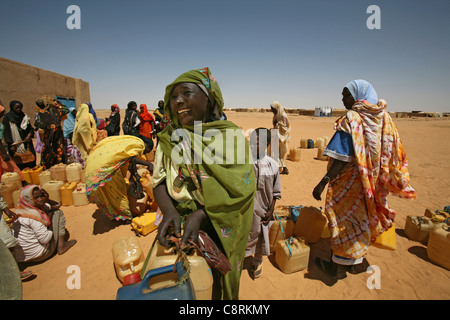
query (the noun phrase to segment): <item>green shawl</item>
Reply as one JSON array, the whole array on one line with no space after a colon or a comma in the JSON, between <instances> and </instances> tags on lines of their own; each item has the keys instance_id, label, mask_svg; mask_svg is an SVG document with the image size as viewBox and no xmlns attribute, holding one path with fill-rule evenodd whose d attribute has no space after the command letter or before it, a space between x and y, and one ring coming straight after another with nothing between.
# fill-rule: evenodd
<instances>
[{"instance_id":1,"label":"green shawl","mask_svg":"<svg viewBox=\"0 0 450 320\"><path fill-rule=\"evenodd\" d=\"M204 84L219 111L222 115L223 105L223 99L218 85L208 68L198 70L192 70L180 76L166 88L165 103L165 110L173 123L167 127L158 136L160 140L160 145L165 157L171 158L173 149L181 146L184 141L191 141L192 148L187 150L184 155L191 159L191 163L184 161L179 164L182 169L183 175L197 178L199 189L203 192L204 202L204 210L208 216L220 240L225 253L229 259L233 269L224 276L215 275L213 299L239 299L239 285L246 245L253 218L253 212L254 194L256 190L256 182L253 167L253 162L248 144L240 128L231 122L222 120L199 124L189 127L181 127L176 116L174 117L170 110L170 96L173 86L179 83L186 82ZM216 146L222 146L224 158L228 152L234 151L235 159L242 145L236 143L226 146L227 134L233 132L237 140L245 145L245 161L241 164L227 162L211 161L211 149L217 150ZM200 204L192 202L176 205L180 213L195 211ZM204 138L205 131L217 133L214 139ZM177 141L171 141L171 137L177 135L181 138ZM194 161L196 155L201 161Z\"/></svg>"}]
</instances>

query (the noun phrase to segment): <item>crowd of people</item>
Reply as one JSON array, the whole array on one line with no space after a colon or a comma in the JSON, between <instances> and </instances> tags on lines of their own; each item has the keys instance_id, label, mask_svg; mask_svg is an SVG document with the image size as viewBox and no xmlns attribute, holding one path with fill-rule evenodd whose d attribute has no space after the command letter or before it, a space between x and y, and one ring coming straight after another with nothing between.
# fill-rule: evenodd
<instances>
[{"instance_id":1,"label":"crowd of people","mask_svg":"<svg viewBox=\"0 0 450 320\"><path fill-rule=\"evenodd\" d=\"M278 159L272 159L265 151L272 140L270 128L259 128L253 131L249 140L244 138L246 148L252 151L244 163L223 163L204 158L210 149L220 145L226 148L226 131L232 129L243 137L244 133L232 121L224 120L222 92L208 67L183 73L166 87L164 101L160 101L153 117L143 103L138 109L135 101L128 102L124 122L120 124L120 108L116 105L111 105L111 115L101 123L91 105L83 103L78 110L70 110L56 101L42 98L35 101L39 109L35 124L42 142L41 163L45 168L67 160L68 156L64 151L64 138L72 142L71 148L79 153L77 158L85 165L87 195L111 220L130 221L133 216L128 203L130 194L124 177L129 169L133 176L137 164L146 166L153 176L153 195L157 203L160 220L156 238L162 246L169 246L175 237L182 247L193 242L197 244L200 232L206 232L229 261L229 272L223 272L213 269L213 299L238 299L240 279L245 257L252 257L251 277L261 277L263 256L269 254L269 229L276 203L281 197L281 185L280 174L289 174L285 161L290 133L290 125L286 112L277 100L270 105L273 115L273 128L277 129L280 150ZM357 80L348 83L343 89L342 100L349 112L336 121L334 135L323 154L330 157L327 173L311 193L318 201L327 185L325 212L329 222L332 255L329 260L317 259L316 264L328 276L334 279L343 279L347 272L356 273L365 260L368 248L380 234L392 227L396 212L388 206L386 199L389 193L412 199L417 195L410 185L406 156L397 130L386 108L386 102L378 97L376 91L368 81ZM63 214L56 203L50 203L44 191L38 185L21 189L19 208L16 213L21 224L45 226L53 226L53 234L42 232L42 236L50 243L52 238L55 244L42 247L39 258L47 257L50 251L63 253L75 243L68 240ZM11 102L11 110L0 127L8 147L8 154L3 151L3 162L8 164L17 153L34 152L31 141L34 132L20 102ZM172 157L174 149L194 157L202 151L203 162L188 161L176 162ZM177 134L201 148L188 148L172 138ZM221 133L213 139L199 139L198 132L205 133L208 129ZM148 162L144 155L153 149L155 137L157 141L154 162ZM98 139L99 130L106 130L106 138ZM237 146L233 146L234 150L224 149L237 155ZM75 159L73 150L69 156ZM23 141L20 148L17 140ZM67 116L62 128L61 122ZM125 135L120 135L121 127Z\"/></svg>"}]
</instances>

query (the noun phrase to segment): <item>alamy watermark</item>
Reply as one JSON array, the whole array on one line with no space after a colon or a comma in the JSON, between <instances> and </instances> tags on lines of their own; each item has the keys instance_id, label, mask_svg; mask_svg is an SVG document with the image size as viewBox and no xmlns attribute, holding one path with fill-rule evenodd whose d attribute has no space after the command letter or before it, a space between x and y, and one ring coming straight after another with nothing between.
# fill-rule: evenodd
<instances>
[{"instance_id":1,"label":"alamy watermark","mask_svg":"<svg viewBox=\"0 0 450 320\"><path fill-rule=\"evenodd\" d=\"M77 29L77 30L81 29L81 10L79 6L75 5L71 5L66 9L66 13L71 15L67 18L66 23L66 25L69 30Z\"/></svg>"},{"instance_id":2,"label":"alamy watermark","mask_svg":"<svg viewBox=\"0 0 450 320\"><path fill-rule=\"evenodd\" d=\"M371 14L368 18L366 22L366 24L367 28L371 30L376 29L381 29L381 10L379 6L375 5L371 5L367 8L366 12L367 14Z\"/></svg>"},{"instance_id":3,"label":"alamy watermark","mask_svg":"<svg viewBox=\"0 0 450 320\"><path fill-rule=\"evenodd\" d=\"M171 160L176 164L203 164L241 164L250 163L250 159L263 158L270 144L270 156L274 159L278 159L279 155L279 142L277 129L271 129L270 132L271 139L269 144L267 140L268 136L266 130L261 130L259 134L259 142L256 141L257 137L256 134L251 134L249 143L240 128L232 128L221 131L217 129L210 129L203 131L202 122L198 121L194 122L193 140L188 129L178 128L171 134L171 142L178 142L171 152ZM259 148L255 147L259 143ZM248 157L251 153L252 157Z\"/></svg>"}]
</instances>

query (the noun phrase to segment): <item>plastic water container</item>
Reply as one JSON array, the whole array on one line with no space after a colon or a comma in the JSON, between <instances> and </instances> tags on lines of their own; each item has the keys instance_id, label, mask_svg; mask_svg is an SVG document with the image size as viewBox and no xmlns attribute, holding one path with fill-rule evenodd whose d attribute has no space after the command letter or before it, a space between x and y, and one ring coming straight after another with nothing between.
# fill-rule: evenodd
<instances>
[{"instance_id":1,"label":"plastic water container","mask_svg":"<svg viewBox=\"0 0 450 320\"><path fill-rule=\"evenodd\" d=\"M146 212L148 203L148 197L147 193L144 192L144 197L141 199L136 199L130 196L128 196L129 207L131 212L133 216L137 216L141 215Z\"/></svg>"},{"instance_id":2,"label":"plastic water container","mask_svg":"<svg viewBox=\"0 0 450 320\"><path fill-rule=\"evenodd\" d=\"M39 185L40 183L39 175L43 172L43 167L41 166L36 166L38 167L33 168L30 174L31 175L32 183L36 185Z\"/></svg>"},{"instance_id":3,"label":"plastic water container","mask_svg":"<svg viewBox=\"0 0 450 320\"><path fill-rule=\"evenodd\" d=\"M74 206L82 206L90 204L87 196L86 193L86 188L85 184L81 183L80 182L72 193L73 203Z\"/></svg>"},{"instance_id":4,"label":"plastic water container","mask_svg":"<svg viewBox=\"0 0 450 320\"><path fill-rule=\"evenodd\" d=\"M318 148L317 157L318 160L324 161L328 161L329 159L329 157L328 156L324 156L323 153L325 150L325 148Z\"/></svg>"},{"instance_id":5,"label":"plastic water container","mask_svg":"<svg viewBox=\"0 0 450 320\"><path fill-rule=\"evenodd\" d=\"M26 182L30 184L34 184L31 176L32 169L28 168L25 168L25 169L21 171L24 178Z\"/></svg>"},{"instance_id":6,"label":"plastic water container","mask_svg":"<svg viewBox=\"0 0 450 320\"><path fill-rule=\"evenodd\" d=\"M316 148L324 148L324 142L325 144L324 138L316 138L315 145Z\"/></svg>"},{"instance_id":7,"label":"plastic water container","mask_svg":"<svg viewBox=\"0 0 450 320\"><path fill-rule=\"evenodd\" d=\"M308 139L307 144L307 148L309 149L313 149L314 147L314 141L312 139Z\"/></svg>"},{"instance_id":8,"label":"plastic water container","mask_svg":"<svg viewBox=\"0 0 450 320\"><path fill-rule=\"evenodd\" d=\"M51 176L52 180L56 180L65 182L66 180L66 164L60 164L62 163L55 165L52 167L50 169Z\"/></svg>"},{"instance_id":9,"label":"plastic water container","mask_svg":"<svg viewBox=\"0 0 450 320\"><path fill-rule=\"evenodd\" d=\"M146 172L144 172L140 181L145 191L151 200L152 198L153 200L153 194L152 177L148 171Z\"/></svg>"},{"instance_id":10,"label":"plastic water container","mask_svg":"<svg viewBox=\"0 0 450 320\"><path fill-rule=\"evenodd\" d=\"M323 230L327 222L326 216L322 213L320 209L312 206L308 206L310 207L305 207L301 210L297 221L294 228L293 233L294 237L300 237L304 238L306 242L310 243L314 243L320 240Z\"/></svg>"},{"instance_id":11,"label":"plastic water container","mask_svg":"<svg viewBox=\"0 0 450 320\"><path fill-rule=\"evenodd\" d=\"M64 206L72 206L73 204L73 192L76 188L77 186L77 182L67 182L62 186L60 190L61 194L61 205Z\"/></svg>"},{"instance_id":12,"label":"plastic water container","mask_svg":"<svg viewBox=\"0 0 450 320\"><path fill-rule=\"evenodd\" d=\"M301 139L300 142L300 148L307 149L308 147L308 139Z\"/></svg>"},{"instance_id":13,"label":"plastic water container","mask_svg":"<svg viewBox=\"0 0 450 320\"><path fill-rule=\"evenodd\" d=\"M287 273L291 273L303 270L307 268L308 266L310 252L310 248L303 239L291 237L286 241L289 243L289 247L285 240L281 240L277 241L275 257L275 261L278 266L282 272Z\"/></svg>"},{"instance_id":14,"label":"plastic water container","mask_svg":"<svg viewBox=\"0 0 450 320\"><path fill-rule=\"evenodd\" d=\"M81 180L81 173L83 170L81 164L77 163L73 163L66 166L66 177L67 181L79 183Z\"/></svg>"},{"instance_id":15,"label":"plastic water container","mask_svg":"<svg viewBox=\"0 0 450 320\"><path fill-rule=\"evenodd\" d=\"M156 213L157 212L147 212L138 217L133 218L131 224L131 228L140 234L144 236L150 233L156 229L158 227L155 225Z\"/></svg>"},{"instance_id":16,"label":"plastic water container","mask_svg":"<svg viewBox=\"0 0 450 320\"><path fill-rule=\"evenodd\" d=\"M16 172L7 172L1 175L1 182L8 183L12 183L16 185L19 190L22 188L22 181L20 175Z\"/></svg>"},{"instance_id":17,"label":"plastic water container","mask_svg":"<svg viewBox=\"0 0 450 320\"><path fill-rule=\"evenodd\" d=\"M450 270L450 226L446 224L439 224L430 232L429 239L427 249L427 254L429 259L435 263L449 270Z\"/></svg>"},{"instance_id":18,"label":"plastic water container","mask_svg":"<svg viewBox=\"0 0 450 320\"><path fill-rule=\"evenodd\" d=\"M301 149L299 148L295 147L290 149L289 158L289 160L295 162L299 162L301 158Z\"/></svg>"},{"instance_id":19,"label":"plastic water container","mask_svg":"<svg viewBox=\"0 0 450 320\"><path fill-rule=\"evenodd\" d=\"M114 263L115 268L117 276L122 283L124 281L124 277L130 274L137 273L141 272L144 262L144 256L142 250L136 237L127 237L121 238L117 240L113 243L112 251Z\"/></svg>"},{"instance_id":20,"label":"plastic water container","mask_svg":"<svg viewBox=\"0 0 450 320\"><path fill-rule=\"evenodd\" d=\"M190 264L190 276L197 300L212 300L213 279L211 269L204 258L195 251L197 250L193 250L192 254L187 255L187 258ZM178 256L174 252L173 248L167 248L160 245L157 240L150 256L146 272L150 270L174 264ZM150 286L155 289L157 289L175 284L177 280L176 274L165 274L165 275L153 278L150 282Z\"/></svg>"},{"instance_id":21,"label":"plastic water container","mask_svg":"<svg viewBox=\"0 0 450 320\"><path fill-rule=\"evenodd\" d=\"M149 270L145 275L141 282L124 286L118 289L116 299L119 300L195 300L196 297L191 279L189 278L180 285L174 285L156 290L152 288L150 284L155 277L169 275L173 273L177 280L178 281L185 275L186 271L183 267L182 262L178 262L175 266L176 273L173 272L174 266L170 265L155 269Z\"/></svg>"},{"instance_id":22,"label":"plastic water container","mask_svg":"<svg viewBox=\"0 0 450 320\"><path fill-rule=\"evenodd\" d=\"M372 245L381 249L392 250L396 250L396 243L395 228L395 224L392 224L391 228L390 228L380 235L378 236L376 240Z\"/></svg>"},{"instance_id":23,"label":"plastic water container","mask_svg":"<svg viewBox=\"0 0 450 320\"><path fill-rule=\"evenodd\" d=\"M432 219L424 216L413 216L409 215L411 216L407 216L404 230L407 237L411 240L419 242L423 244L427 245L429 239L429 235L435 226L435 224Z\"/></svg>"},{"instance_id":24,"label":"plastic water container","mask_svg":"<svg viewBox=\"0 0 450 320\"><path fill-rule=\"evenodd\" d=\"M0 182L0 195L6 203L8 206L8 208L14 208L14 204L13 193L14 191L18 190L16 184L12 182Z\"/></svg>"},{"instance_id":25,"label":"plastic water container","mask_svg":"<svg viewBox=\"0 0 450 320\"><path fill-rule=\"evenodd\" d=\"M56 180L52 180L46 183L42 186L44 190L46 190L49 195L50 200L53 200L58 202L61 203L61 194L60 190L61 188L64 184L64 182Z\"/></svg>"},{"instance_id":26,"label":"plastic water container","mask_svg":"<svg viewBox=\"0 0 450 320\"><path fill-rule=\"evenodd\" d=\"M324 148L325 148L327 147L329 142L330 142L330 137L326 136L321 137L323 138L324 142Z\"/></svg>"},{"instance_id":27,"label":"plastic water container","mask_svg":"<svg viewBox=\"0 0 450 320\"><path fill-rule=\"evenodd\" d=\"M284 218L279 217L279 219L275 218L275 220L270 227L269 231L269 235L270 251L271 253L275 252L276 249L276 245L279 240L283 240L289 238L293 235L294 223L292 219ZM284 235L283 237L283 233L284 231ZM281 225L280 223L281 220Z\"/></svg>"},{"instance_id":28,"label":"plastic water container","mask_svg":"<svg viewBox=\"0 0 450 320\"><path fill-rule=\"evenodd\" d=\"M48 182L52 180L50 170L46 170L46 171L41 172L38 177L39 181L39 184L42 186Z\"/></svg>"},{"instance_id":29,"label":"plastic water container","mask_svg":"<svg viewBox=\"0 0 450 320\"><path fill-rule=\"evenodd\" d=\"M20 198L20 190L15 190L13 193L13 200L14 208L17 208L18 207L18 203Z\"/></svg>"}]
</instances>

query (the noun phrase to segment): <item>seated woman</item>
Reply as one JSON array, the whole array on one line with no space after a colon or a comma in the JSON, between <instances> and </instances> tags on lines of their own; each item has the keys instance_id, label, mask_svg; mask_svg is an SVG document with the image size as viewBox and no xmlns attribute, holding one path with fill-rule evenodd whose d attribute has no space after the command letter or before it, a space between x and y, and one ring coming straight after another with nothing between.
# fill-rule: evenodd
<instances>
[{"instance_id":1,"label":"seated woman","mask_svg":"<svg viewBox=\"0 0 450 320\"><path fill-rule=\"evenodd\" d=\"M20 101L14 100L10 102L10 112L6 113L3 120L4 128L4 138L7 145L9 154L13 159L21 171L26 168L34 168L36 165L36 155L32 140L34 136L34 130L30 122L30 117L23 112L23 105Z\"/></svg>"},{"instance_id":2,"label":"seated woman","mask_svg":"<svg viewBox=\"0 0 450 320\"><path fill-rule=\"evenodd\" d=\"M88 156L85 167L86 179L86 192L90 201L96 204L109 219L130 221L133 217L130 208L127 193L127 186L124 178L126 174L130 160L134 158L137 164L146 165L151 173L153 170L153 165L142 158L145 153L149 152L149 147L140 139L134 136L122 135L105 138L100 141Z\"/></svg>"},{"instance_id":3,"label":"seated woman","mask_svg":"<svg viewBox=\"0 0 450 320\"><path fill-rule=\"evenodd\" d=\"M237 154L238 145L225 145L226 135L231 132L245 150L249 151L249 145L240 128L231 122L220 120L223 110L223 100L219 86L207 67L200 70L193 70L181 75L166 87L165 102L165 111L169 116L172 123L158 135L160 140L155 155L153 182L154 196L163 215L159 228L157 238L161 245L169 246L168 237L175 236L181 239L181 245L186 244L190 241L197 242L200 229L206 232L229 259L232 269L224 275L213 269L214 284L213 289L213 299L238 299L240 279L246 246L253 217L253 206L256 184L251 155L248 151L242 162L233 160L225 163L210 158L210 148L214 145L224 147L223 155ZM202 148L194 155L204 161L189 161L197 150L183 145L189 140ZM181 145L187 160L178 162L172 158L172 151L177 154ZM213 139L203 139L198 132L203 134L207 131L218 133ZM183 143L172 139L178 135L182 135ZM181 238L181 227L185 233ZM175 231L172 235L170 226Z\"/></svg>"},{"instance_id":4,"label":"seated woman","mask_svg":"<svg viewBox=\"0 0 450 320\"><path fill-rule=\"evenodd\" d=\"M60 205L56 202L49 200L47 192L39 186L35 185L28 185L20 190L19 206L16 210L17 220L14 221L13 226L14 235L18 242L14 250L15 258L17 262L40 262L50 257L56 250L59 255L63 254L73 246L78 241L74 240L67 241L68 233L65 227L66 221L63 212L59 209Z\"/></svg>"}]
</instances>

